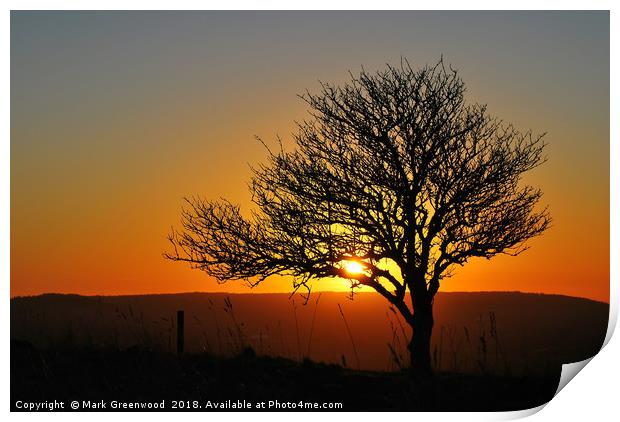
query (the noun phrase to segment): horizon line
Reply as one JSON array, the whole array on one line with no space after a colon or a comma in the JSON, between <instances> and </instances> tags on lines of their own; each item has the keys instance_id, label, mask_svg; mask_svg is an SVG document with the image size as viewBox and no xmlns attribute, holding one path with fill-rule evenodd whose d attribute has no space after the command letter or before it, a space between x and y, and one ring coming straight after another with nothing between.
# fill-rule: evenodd
<instances>
[{"instance_id":1,"label":"horizon line","mask_svg":"<svg viewBox=\"0 0 620 422\"><path fill-rule=\"evenodd\" d=\"M102 297L111 298L138 296L166 296L179 295L200 294L223 295L289 295L289 298L295 294L284 292L220 292L198 291L187 291L185 292L151 293L115 294L89 294L71 293L49 292L27 295L15 295L10 297L10 300L24 298L31 298L49 295L64 296L74 296L92 298ZM581 296L575 296L559 293L534 292L517 290L480 290L478 291L441 291L437 294L459 294L502 293L538 295L551 296L558 296L588 300L595 302L604 303L610 306L610 300L605 301ZM336 290L322 290L313 293L315 294L328 293L339 293L348 294L348 291ZM377 292L371 291L355 292L356 295L361 294L378 294Z\"/></svg>"}]
</instances>

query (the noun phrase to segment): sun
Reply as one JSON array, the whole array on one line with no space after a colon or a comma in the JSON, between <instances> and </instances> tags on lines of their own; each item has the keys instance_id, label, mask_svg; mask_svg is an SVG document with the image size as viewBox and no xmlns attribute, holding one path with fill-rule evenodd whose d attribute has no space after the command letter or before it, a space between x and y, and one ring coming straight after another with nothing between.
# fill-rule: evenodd
<instances>
[{"instance_id":1,"label":"sun","mask_svg":"<svg viewBox=\"0 0 620 422\"><path fill-rule=\"evenodd\" d=\"M351 274L359 274L363 273L365 269L363 265L360 263L356 261L344 261L343 260L342 265L346 272L350 273Z\"/></svg>"}]
</instances>

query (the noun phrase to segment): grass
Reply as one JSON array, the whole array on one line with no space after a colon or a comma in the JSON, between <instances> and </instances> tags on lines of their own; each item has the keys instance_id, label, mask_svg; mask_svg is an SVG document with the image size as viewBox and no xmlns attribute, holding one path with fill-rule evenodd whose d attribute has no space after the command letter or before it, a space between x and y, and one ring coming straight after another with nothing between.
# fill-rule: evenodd
<instances>
[{"instance_id":1,"label":"grass","mask_svg":"<svg viewBox=\"0 0 620 422\"><path fill-rule=\"evenodd\" d=\"M388 363L388 370L402 370L406 368L406 358L408 351L406 346L407 344L407 338L404 327L402 323L401 318L392 305L388 308L390 312L386 312L386 316L389 323L392 336L391 337L391 341L387 343L390 359ZM391 311L392 317L390 314Z\"/></svg>"},{"instance_id":2,"label":"grass","mask_svg":"<svg viewBox=\"0 0 620 422\"><path fill-rule=\"evenodd\" d=\"M314 329L318 307L319 302L321 297L321 293L319 293L317 297L311 323L307 349L306 355L309 359L310 356L311 346Z\"/></svg>"},{"instance_id":3,"label":"grass","mask_svg":"<svg viewBox=\"0 0 620 422\"><path fill-rule=\"evenodd\" d=\"M361 368L359 356L358 354L356 345L352 334L346 319L344 313L340 304L338 304L338 308L341 316L344 323L345 328L351 343L354 354L356 361L358 370ZM347 367L346 366L346 360L342 354L343 358L343 366Z\"/></svg>"},{"instance_id":4,"label":"grass","mask_svg":"<svg viewBox=\"0 0 620 422\"><path fill-rule=\"evenodd\" d=\"M201 346L178 358L174 353L176 322L169 309L160 316L130 302L118 303L105 313L101 300L87 302L96 318L90 319L78 312L68 313L72 318L57 318L51 307L19 313L11 332L38 339L37 348L22 342L11 342L11 395L44 400L73 396L112 397L127 399L166 398L178 395L189 398L196 396L217 399L271 399L275 397L324 400L342 399L347 410L515 410L542 403L554 393L559 375L559 366L548 365L547 372L533 372L526 376L512 367L516 355L514 343L507 347L505 322L492 311L435 327L432 355L437 375L431 383L423 386L413 381L407 373L409 329L394 309L387 309L384 322L390 329L386 351L386 372L363 371L363 354L369 343L362 336L354 308L346 308L331 299L332 312L338 312L343 323L320 328L315 325L330 303L328 295L319 296L305 310L292 301L283 308L289 319L246 326L250 314L231 297L223 296L205 299L201 316L185 310L193 338ZM312 352L318 349L317 339L327 335L343 338L339 347L332 351L341 364L323 364L312 360ZM524 366L534 364L524 352ZM512 351L512 361L507 354Z\"/></svg>"},{"instance_id":5,"label":"grass","mask_svg":"<svg viewBox=\"0 0 620 422\"><path fill-rule=\"evenodd\" d=\"M335 365L320 364L306 359L301 363L289 359L258 356L249 348L232 357L219 357L204 353L179 356L169 353L132 349L120 351L106 349L90 350L38 350L26 343L13 341L11 345L11 400L45 401L54 400L122 400L126 401L201 400L221 401L230 400L265 401L274 400L284 401L341 402L345 411L409 411L413 410L476 411L518 410L540 405L552 398L560 373L548 377L514 378L497 376L438 373L435 378L422 384L412 379L406 371L388 373L352 370Z\"/></svg>"},{"instance_id":6,"label":"grass","mask_svg":"<svg viewBox=\"0 0 620 422\"><path fill-rule=\"evenodd\" d=\"M296 339L298 358L300 361L302 358L301 346L300 339L300 335L299 324L297 316L297 309L294 298L291 300L292 304L293 314L295 323L295 327Z\"/></svg>"},{"instance_id":7,"label":"grass","mask_svg":"<svg viewBox=\"0 0 620 422\"><path fill-rule=\"evenodd\" d=\"M239 301L235 295L202 296L193 306L186 307L186 352L232 357L250 347L259 355L279 356L297 361L320 360L358 369L401 371L409 366L408 344L411 330L394 309L378 307L373 315L384 315L381 321L360 314L357 303L348 308L332 294L321 294L305 307L284 298L278 314L273 312L273 324L263 316L260 323L252 319L254 314L247 312L248 302ZM168 353L174 352L176 343L176 310L185 308L184 302L173 295L168 300L172 306L150 306L149 301L130 298L119 300L65 296L11 301L11 337L30 341L39 349L101 349L122 351L129 349ZM596 333L585 337L583 333L575 336L571 343L557 334L566 331L544 328L548 318L537 318L543 328L535 339L526 323L510 321L504 306L495 305L501 312L496 314L493 307L485 306L491 312L472 314L467 318L439 319L434 329L431 354L434 369L445 372L464 372L483 375L515 375L544 372L557 361L563 362L582 359L596 353ZM537 341L528 343L518 340L522 332ZM383 336L379 343L368 336L376 336L380 327ZM565 308L576 311L570 315L578 314L579 308ZM366 324L376 324L368 330ZM545 312L552 306L544 305ZM343 321L339 325L334 317Z\"/></svg>"},{"instance_id":8,"label":"grass","mask_svg":"<svg viewBox=\"0 0 620 422\"><path fill-rule=\"evenodd\" d=\"M487 319L480 315L477 324L477 333L471 333L466 325L461 327L463 335L459 335L458 326L439 326L439 341L434 347L432 354L434 367L444 371L459 372L466 368L471 372L484 375L499 374L509 375L511 371L499 336L495 312L490 312ZM64 337L58 344L50 337L48 344L50 349L58 348L69 349L77 347L96 348L109 348L120 351L130 347L142 350L173 353L176 339L176 324L174 316L152 320L150 327L142 312L135 312L132 306L115 306L115 319L112 323L112 340L93 339L89 327L82 326L78 334L73 326L79 326L79 321L67 323ZM273 354L272 335L267 345L262 330L251 340L244 331L244 323L236 316L233 300L227 295L220 309L228 316L228 323L222 325L214 301L208 298L207 305L211 321L203 321L193 314L193 323L199 327L203 343L201 351L210 355L235 356L250 347L262 355ZM401 371L408 367L408 334L401 317L393 307L389 307L386 316L391 332L391 341L387 343L388 353L387 371ZM290 342L284 337L281 320L277 320L280 349L280 356L300 361L310 359L315 325L321 294L319 293L315 302L307 340L306 354L302 353L300 325L295 300L291 300L295 331L296 354L292 356L286 345ZM358 370L362 367L356 343L342 306L338 303L338 311L343 323L343 330L349 340L355 361L355 366ZM345 353L341 353L340 365L349 367ZM102 325L110 322L104 320L103 312L98 309L97 314ZM215 332L216 348L209 340L209 331ZM491 346L494 352L494 360L489 358ZM41 315L37 313L35 318L40 319Z\"/></svg>"}]
</instances>

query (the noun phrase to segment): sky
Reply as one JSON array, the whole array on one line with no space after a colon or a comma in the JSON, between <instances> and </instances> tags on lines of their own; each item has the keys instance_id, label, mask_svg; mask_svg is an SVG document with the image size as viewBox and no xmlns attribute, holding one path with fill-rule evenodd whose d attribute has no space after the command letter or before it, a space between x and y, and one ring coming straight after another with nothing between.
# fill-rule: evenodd
<instances>
[{"instance_id":1,"label":"sky","mask_svg":"<svg viewBox=\"0 0 620 422\"><path fill-rule=\"evenodd\" d=\"M490 113L523 129L546 134L548 162L528 175L525 181L542 189L554 223L544 235L528 242L530 249L518 257L499 256L491 260L473 260L442 283L442 291L514 290L562 294L609 301L609 12L418 12L11 12L11 296L46 293L119 294L212 291L248 292L248 288L237 281L220 285L206 274L162 258L171 226L178 226L182 197L196 194L209 198L225 197L249 208L250 165L266 160L265 148L254 139L255 134L270 142L278 135L289 139L296 120L308 117L306 107L296 94L318 91L320 80L338 84L349 79L348 71L375 70L406 57L415 68L442 58L459 70L468 90L467 101L487 104ZM253 289L257 292L290 292L290 280L275 277ZM346 290L346 281L333 279L315 283L314 290Z\"/></svg>"}]
</instances>

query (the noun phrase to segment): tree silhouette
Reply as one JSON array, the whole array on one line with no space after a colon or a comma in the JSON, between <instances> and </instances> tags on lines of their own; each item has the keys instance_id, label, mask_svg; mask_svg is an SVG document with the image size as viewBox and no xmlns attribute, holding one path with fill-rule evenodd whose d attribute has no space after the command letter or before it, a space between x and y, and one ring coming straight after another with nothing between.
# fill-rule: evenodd
<instances>
[{"instance_id":1,"label":"tree silhouette","mask_svg":"<svg viewBox=\"0 0 620 422\"><path fill-rule=\"evenodd\" d=\"M551 221L546 209L535 211L542 191L520 183L523 174L544 162L542 137L518 130L489 115L485 106L465 103L465 85L456 71L440 62L414 70L406 60L372 74L364 70L341 87L322 83L320 93L300 95L309 107L310 118L298 124L294 137L296 148L288 152L281 144L277 153L268 149L268 162L255 168L250 188L256 209L246 218L237 206L228 202L189 198L182 212L182 230L170 233L173 250L163 255L170 260L185 261L219 280L244 279L254 286L273 274L292 275L295 290L302 286L310 290L310 281L327 277L340 277L350 281L352 290L366 285L374 289L396 308L414 332L409 346L412 368L419 373L431 372L430 343L433 324L433 300L442 280L452 274L452 270L475 257L490 258L498 254L516 255L526 249L525 241L543 232Z\"/></svg>"}]
</instances>

